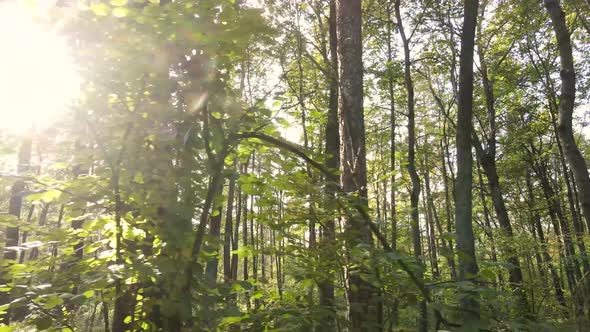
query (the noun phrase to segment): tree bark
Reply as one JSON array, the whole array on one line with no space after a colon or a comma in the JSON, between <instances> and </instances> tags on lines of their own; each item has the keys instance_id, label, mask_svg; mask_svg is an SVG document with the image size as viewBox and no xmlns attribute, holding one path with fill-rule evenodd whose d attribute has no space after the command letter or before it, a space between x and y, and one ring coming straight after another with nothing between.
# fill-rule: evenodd
<instances>
[{"instance_id":1,"label":"tree bark","mask_svg":"<svg viewBox=\"0 0 590 332\"><path fill-rule=\"evenodd\" d=\"M361 18L361 0L336 0L337 47L339 70L339 108L340 158L341 183L343 191L352 195L357 195L356 204L367 206L367 190L365 136L365 131L363 109L363 78ZM373 331L378 330L377 295L376 289L361 277L362 272L369 273L368 269L363 266L348 269L348 285L349 315L351 323L351 331ZM358 213L346 216L346 236L349 259L354 260L350 252L360 244L372 245L371 231Z\"/></svg>"},{"instance_id":2,"label":"tree bark","mask_svg":"<svg viewBox=\"0 0 590 332\"><path fill-rule=\"evenodd\" d=\"M237 173L232 175L229 181L228 195L224 229L224 244L223 251L224 273L224 280L226 283L234 281L232 277L231 254L232 247L231 249L233 234L233 219L234 201L236 182ZM236 172L235 167L236 163L234 163L234 172Z\"/></svg>"},{"instance_id":3,"label":"tree bark","mask_svg":"<svg viewBox=\"0 0 590 332\"><path fill-rule=\"evenodd\" d=\"M590 177L585 160L577 146L574 136L572 120L575 103L576 81L571 40L569 31L566 24L565 15L560 6L560 0L545 0L544 3L551 20L557 41L561 67L560 76L562 81L559 102L558 122L557 129L559 137L563 145L563 149L569 165L573 173L578 190L582 211L587 223L590 223Z\"/></svg>"},{"instance_id":4,"label":"tree bark","mask_svg":"<svg viewBox=\"0 0 590 332\"><path fill-rule=\"evenodd\" d=\"M217 252L219 248L217 241L220 237L221 233L222 209L222 204L219 199L223 193L223 179L216 184L214 195L214 205L209 220L209 236L212 243L208 245L209 249L215 252L214 257L206 263L205 276L207 287L212 288L216 287L217 276L219 261L218 263Z\"/></svg>"},{"instance_id":5,"label":"tree bark","mask_svg":"<svg viewBox=\"0 0 590 332\"><path fill-rule=\"evenodd\" d=\"M473 90L473 60L475 31L477 23L478 5L478 0L464 0L464 13L463 30L461 34L461 46L458 103L458 112L456 138L457 167L455 213L457 248L459 255L459 280L470 280L478 275L478 267L476 259L475 244L472 222L472 191L473 175L472 171L473 163L471 138L472 132ZM468 294L460 300L465 321L479 320L479 304L474 294Z\"/></svg>"},{"instance_id":6,"label":"tree bark","mask_svg":"<svg viewBox=\"0 0 590 332\"><path fill-rule=\"evenodd\" d=\"M419 220L420 179L416 169L415 152L416 143L415 124L415 111L414 88L411 73L410 44L404 29L400 8L400 0L396 0L394 6L398 29L403 46L404 56L404 81L407 91L407 102L408 122L407 126L408 134L408 163L407 168L411 181L410 201L411 207L411 221L412 237L414 257L421 262L422 250ZM418 324L418 330L421 332L426 332L428 328L426 301L419 301L418 306L419 313ZM422 277L420 272L418 278Z\"/></svg>"},{"instance_id":7,"label":"tree bark","mask_svg":"<svg viewBox=\"0 0 590 332\"><path fill-rule=\"evenodd\" d=\"M492 201L503 235L509 239L508 244L502 248L507 257L507 262L512 266L509 270L509 282L512 289L517 295L521 304L520 309L525 315L529 315L530 311L526 294L523 289L523 277L521 268L516 249L512 247L513 231L500 184L496 163L496 114L493 77L490 80L487 64L481 44L480 40L477 46L480 64L480 70L488 117L489 127L489 133L487 136L487 149L483 148L479 139L474 132L474 145L477 156L488 180Z\"/></svg>"},{"instance_id":8,"label":"tree bark","mask_svg":"<svg viewBox=\"0 0 590 332\"><path fill-rule=\"evenodd\" d=\"M328 64L329 82L329 101L325 137L326 142L325 151L328 156L326 163L326 168L336 171L339 167L339 147L338 100L338 68L336 22L336 5L335 0L330 0L329 7L329 35L330 63ZM320 322L319 329L322 331L331 331L335 329L334 286L334 273L328 272L328 276L319 282L318 286L319 290L319 298L320 306L326 310L326 317ZM325 248L321 252L322 264L329 272L335 258L335 221L332 217L327 219L323 227L323 234L321 246ZM336 212L336 194L337 190L333 183L329 182L326 186L326 192L329 209L329 212Z\"/></svg>"}]
</instances>

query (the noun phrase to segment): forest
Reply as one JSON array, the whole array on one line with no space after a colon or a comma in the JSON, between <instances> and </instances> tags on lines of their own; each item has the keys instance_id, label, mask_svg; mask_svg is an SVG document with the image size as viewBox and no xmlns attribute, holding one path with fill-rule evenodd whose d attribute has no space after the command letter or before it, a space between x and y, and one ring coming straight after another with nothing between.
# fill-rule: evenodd
<instances>
[{"instance_id":1,"label":"forest","mask_svg":"<svg viewBox=\"0 0 590 332\"><path fill-rule=\"evenodd\" d=\"M590 205L590 177L586 160L590 154L590 0L7 0L0 7L0 87L0 332L19 331L318 331L359 332L380 331L590 331Z\"/></svg>"}]
</instances>

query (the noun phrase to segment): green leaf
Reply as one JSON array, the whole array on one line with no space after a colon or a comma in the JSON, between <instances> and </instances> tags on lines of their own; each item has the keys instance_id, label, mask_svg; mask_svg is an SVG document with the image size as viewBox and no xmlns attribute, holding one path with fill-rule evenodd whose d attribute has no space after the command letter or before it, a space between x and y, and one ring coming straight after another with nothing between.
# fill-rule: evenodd
<instances>
[{"instance_id":1,"label":"green leaf","mask_svg":"<svg viewBox=\"0 0 590 332\"><path fill-rule=\"evenodd\" d=\"M223 326L235 324L240 322L245 319L249 317L248 315L243 315L245 316L233 316L225 317L220 324Z\"/></svg>"},{"instance_id":2,"label":"green leaf","mask_svg":"<svg viewBox=\"0 0 590 332\"><path fill-rule=\"evenodd\" d=\"M94 291L92 290L88 290L83 293L83 294L86 298L90 298L94 296Z\"/></svg>"},{"instance_id":3,"label":"green leaf","mask_svg":"<svg viewBox=\"0 0 590 332\"><path fill-rule=\"evenodd\" d=\"M218 209L214 209L211 214L211 217L219 216L220 214L220 210Z\"/></svg>"},{"instance_id":4,"label":"green leaf","mask_svg":"<svg viewBox=\"0 0 590 332\"><path fill-rule=\"evenodd\" d=\"M114 6L124 6L126 5L128 1L126 0L111 0L110 3Z\"/></svg>"},{"instance_id":5,"label":"green leaf","mask_svg":"<svg viewBox=\"0 0 590 332\"><path fill-rule=\"evenodd\" d=\"M53 189L42 192L32 194L27 196L27 199L32 201L36 201L51 202L57 199L61 196L62 192L58 190L54 189Z\"/></svg>"},{"instance_id":6,"label":"green leaf","mask_svg":"<svg viewBox=\"0 0 590 332\"><path fill-rule=\"evenodd\" d=\"M13 327L7 326L0 326L0 332L11 332L15 329Z\"/></svg>"},{"instance_id":7,"label":"green leaf","mask_svg":"<svg viewBox=\"0 0 590 332\"><path fill-rule=\"evenodd\" d=\"M53 295L54 296L50 296L47 301L43 306L46 309L51 309L63 303L64 302L63 299L57 296Z\"/></svg>"},{"instance_id":8,"label":"green leaf","mask_svg":"<svg viewBox=\"0 0 590 332\"><path fill-rule=\"evenodd\" d=\"M45 330L51 327L53 321L50 317L44 316L45 317L40 317L35 319L34 322L35 325L38 330Z\"/></svg>"},{"instance_id":9,"label":"green leaf","mask_svg":"<svg viewBox=\"0 0 590 332\"><path fill-rule=\"evenodd\" d=\"M128 15L129 11L129 9L124 7L117 7L112 10L113 16L114 16L118 18L122 18Z\"/></svg>"},{"instance_id":10,"label":"green leaf","mask_svg":"<svg viewBox=\"0 0 590 332\"><path fill-rule=\"evenodd\" d=\"M132 319L132 317L130 316L126 316L124 319L124 323L128 324L131 323Z\"/></svg>"},{"instance_id":11,"label":"green leaf","mask_svg":"<svg viewBox=\"0 0 590 332\"><path fill-rule=\"evenodd\" d=\"M110 10L109 6L103 3L99 3L97 4L93 4L90 8L94 13L95 15L100 16L106 16L108 15Z\"/></svg>"},{"instance_id":12,"label":"green leaf","mask_svg":"<svg viewBox=\"0 0 590 332\"><path fill-rule=\"evenodd\" d=\"M258 290L251 296L251 299L259 299L263 297L264 295L264 293L262 291Z\"/></svg>"}]
</instances>

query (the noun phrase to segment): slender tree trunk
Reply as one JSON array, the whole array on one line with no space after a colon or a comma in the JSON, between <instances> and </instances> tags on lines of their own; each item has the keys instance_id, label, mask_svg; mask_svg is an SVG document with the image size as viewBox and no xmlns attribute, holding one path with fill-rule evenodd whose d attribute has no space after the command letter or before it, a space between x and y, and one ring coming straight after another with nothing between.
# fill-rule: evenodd
<instances>
[{"instance_id":1,"label":"slender tree trunk","mask_svg":"<svg viewBox=\"0 0 590 332\"><path fill-rule=\"evenodd\" d=\"M549 271L551 278L557 302L564 308L567 308L564 295L559 278L547 249L547 243L544 234L539 214L536 211L535 198L529 172L527 172L526 178L528 193L529 202L530 206L533 211L533 220L535 229L540 242L541 249L541 253Z\"/></svg>"},{"instance_id":2,"label":"slender tree trunk","mask_svg":"<svg viewBox=\"0 0 590 332\"><path fill-rule=\"evenodd\" d=\"M459 254L459 280L471 280L477 276L478 272L475 249L475 243L472 222L472 190L473 176L472 172L473 160L471 148L473 100L473 60L475 31L477 23L478 7L478 0L464 0L464 18L461 36L460 70L458 100L458 114L456 134L457 168L455 212L457 247ZM479 305L475 294L469 294L461 299L461 304L465 321L479 320Z\"/></svg>"},{"instance_id":3,"label":"slender tree trunk","mask_svg":"<svg viewBox=\"0 0 590 332\"><path fill-rule=\"evenodd\" d=\"M477 171L479 182L479 188L480 198L483 210L485 225L485 233L489 239L490 243L490 254L492 262L497 263L498 261L497 257L496 242L492 230L491 218L486 199L485 194L485 187L483 182L483 178L481 168L479 162L478 165ZM504 279L501 271L497 275L499 284L501 287L504 283Z\"/></svg>"},{"instance_id":4,"label":"slender tree trunk","mask_svg":"<svg viewBox=\"0 0 590 332\"><path fill-rule=\"evenodd\" d=\"M33 214L35 210L35 205L31 204L29 211L27 215L26 224L29 225L31 224ZM23 244L27 242L28 236L28 231L23 231L20 243ZM25 259L25 251L21 251L19 257L19 264L23 264Z\"/></svg>"},{"instance_id":5,"label":"slender tree trunk","mask_svg":"<svg viewBox=\"0 0 590 332\"><path fill-rule=\"evenodd\" d=\"M581 279L581 273L575 255L575 250L568 224L562 210L555 192L549 181L546 167L542 161L537 166L535 170L539 178L546 199L548 204L548 208L550 216L556 236L563 238L563 246L565 250L564 261L565 269L570 291L573 297L576 317L583 316L583 304L576 290L577 281Z\"/></svg>"},{"instance_id":6,"label":"slender tree trunk","mask_svg":"<svg viewBox=\"0 0 590 332\"><path fill-rule=\"evenodd\" d=\"M577 145L574 136L572 120L575 104L576 80L572 47L570 36L566 22L565 15L561 8L559 0L544 0L545 6L550 17L556 37L560 60L561 72L560 70L561 84L561 88L559 100L558 125L558 135L563 145L563 149L569 165L574 175L575 181L578 188L582 211L587 223L590 223L590 177L586 162ZM586 278L579 287L579 301L586 303L588 295L584 291L590 284L590 280ZM581 311L578 316L578 322L581 319ZM578 308L578 312L585 309Z\"/></svg>"},{"instance_id":7,"label":"slender tree trunk","mask_svg":"<svg viewBox=\"0 0 590 332\"><path fill-rule=\"evenodd\" d=\"M451 202L446 163L446 151L449 147L443 147L444 144L444 139L440 142L442 161L441 159L443 184L445 193L445 201L446 223L446 230L448 234L452 233L453 218L453 214L451 212L452 207ZM453 241L449 237L447 246L449 251L445 254L447 255L450 269L451 278L456 279L457 275L454 254ZM446 135L444 128L446 127L446 121L443 125L443 134ZM442 229L441 234L442 236Z\"/></svg>"},{"instance_id":8,"label":"slender tree trunk","mask_svg":"<svg viewBox=\"0 0 590 332\"><path fill-rule=\"evenodd\" d=\"M427 195L425 190L422 190L422 201L423 209L426 213L426 233L427 237L426 242L428 249L431 271L434 280L440 278L440 271L438 263L437 244L436 246L435 225L433 212L430 206ZM424 175L426 177L427 170L426 172L425 170Z\"/></svg>"},{"instance_id":9,"label":"slender tree trunk","mask_svg":"<svg viewBox=\"0 0 590 332\"><path fill-rule=\"evenodd\" d=\"M391 232L391 245L393 250L397 250L397 240L398 234L396 200L396 181L395 177L396 163L396 116L394 88L394 72L390 69L387 80L388 88L390 119L390 170L391 174L390 181L391 188L390 188ZM386 3L387 16L387 60L389 65L393 62L394 58L392 41L393 23L392 15L393 5L390 1ZM399 326L399 302L396 298L391 305L391 316L392 326Z\"/></svg>"},{"instance_id":10,"label":"slender tree trunk","mask_svg":"<svg viewBox=\"0 0 590 332\"><path fill-rule=\"evenodd\" d=\"M232 277L231 253L233 241L233 219L234 201L236 182L237 170L233 170L236 174L232 175L229 181L228 196L226 213L225 217L224 234L223 261L224 263L224 281L227 283L235 281ZM234 169L235 167L236 163L234 163Z\"/></svg>"},{"instance_id":11,"label":"slender tree trunk","mask_svg":"<svg viewBox=\"0 0 590 332\"><path fill-rule=\"evenodd\" d=\"M563 145L564 152L575 179L579 191L583 214L588 224L590 217L590 178L585 160L577 146L574 137L572 121L573 112L575 104L576 81L570 33L567 27L564 13L561 9L559 0L544 0L545 6L550 17L557 41L560 59L561 69L560 74L562 83L561 86L561 93L559 98L558 133Z\"/></svg>"},{"instance_id":12,"label":"slender tree trunk","mask_svg":"<svg viewBox=\"0 0 590 332\"><path fill-rule=\"evenodd\" d=\"M41 213L39 217L39 226L41 227L45 226L47 219L48 214L51 204L46 202L43 206ZM29 260L35 260L38 258L39 254L39 249L38 247L34 247L31 251L30 255L29 256Z\"/></svg>"},{"instance_id":13,"label":"slender tree trunk","mask_svg":"<svg viewBox=\"0 0 590 332\"><path fill-rule=\"evenodd\" d=\"M325 137L326 142L325 151L328 156L326 163L326 167L331 170L337 170L339 167L339 145L338 104L338 63L337 46L336 23L336 5L335 0L330 0L329 7L329 28L330 62L328 68L329 78L329 101ZM320 281L318 285L320 306L325 308L327 314L325 318L321 320L319 327L320 331L333 331L335 328L335 317L336 311L334 307L334 273L328 272L326 278ZM335 260L335 222L334 218L329 218L325 222L323 229L322 245L323 249L321 251L322 266L328 271L331 271ZM336 191L335 184L328 183L326 187L327 202L329 210L327 213L336 212Z\"/></svg>"},{"instance_id":14,"label":"slender tree trunk","mask_svg":"<svg viewBox=\"0 0 590 332\"><path fill-rule=\"evenodd\" d=\"M431 245L434 249L434 253L433 258L435 262L438 260L438 244L437 246L435 227L436 225L436 231L438 231L440 236L444 235L443 234L442 225L441 225L437 210L434 204L434 200L432 196L430 181L429 166L426 162L426 167L424 175L425 196L427 205L427 209L431 216ZM448 253L449 251L444 240L441 241L444 252ZM436 267L437 277L441 276L440 275L440 271L437 262ZM449 267L452 264L449 259L449 256L447 256L447 262L449 263Z\"/></svg>"},{"instance_id":15,"label":"slender tree trunk","mask_svg":"<svg viewBox=\"0 0 590 332\"><path fill-rule=\"evenodd\" d=\"M497 172L496 159L496 115L494 89L494 85L489 76L487 64L480 42L478 42L478 50L480 65L480 69L489 123L489 133L487 137L487 149L483 148L475 132L473 134L475 150L478 158L487 178L493 205L503 234L508 238L508 245L504 246L503 250L506 254L508 263L512 266L509 270L509 280L511 288L517 295L520 301L519 310L526 315L530 314L525 291L522 289L523 285L523 277L516 249L512 246L513 230L505 203Z\"/></svg>"},{"instance_id":16,"label":"slender tree trunk","mask_svg":"<svg viewBox=\"0 0 590 332\"><path fill-rule=\"evenodd\" d=\"M216 185L214 196L214 204L211 215L209 219L209 236L212 241L212 243L208 246L210 250L217 252L219 248L217 241L220 237L221 233L222 209L223 207L220 199L223 193L223 181L219 181ZM211 288L215 288L216 286L218 267L219 263L216 253L213 258L206 263L205 276L207 287Z\"/></svg>"},{"instance_id":17,"label":"slender tree trunk","mask_svg":"<svg viewBox=\"0 0 590 332\"><path fill-rule=\"evenodd\" d=\"M419 261L421 260L422 252L419 217L420 179L416 169L415 152L416 143L415 124L415 112L414 89L411 73L410 44L404 29L400 8L400 0L396 0L394 6L398 29L403 46L404 54L404 80L407 92L407 101L408 123L407 127L408 133L408 163L407 167L411 182L410 202L411 206L411 221L412 237L414 257ZM426 332L428 328L428 319L425 301L419 301L418 306L419 311L418 326L418 331L422 332ZM418 279L423 277L419 274Z\"/></svg>"},{"instance_id":18,"label":"slender tree trunk","mask_svg":"<svg viewBox=\"0 0 590 332\"><path fill-rule=\"evenodd\" d=\"M22 203L25 189L25 180L18 178L12 186L11 190L8 213L18 219L20 219L22 207ZM30 169L32 149L32 129L23 139L19 150L17 170L17 175L22 175ZM7 247L15 247L19 245L20 230L18 226L12 226L6 228L5 238L6 240L3 259L10 261L10 266L17 258L17 251L12 249L7 249ZM0 305L10 304L13 291L9 292L0 292ZM0 322L9 326L11 314L13 310L8 309L4 315L0 318ZM2 272L1 278L3 283L7 284L12 282L12 277L6 270Z\"/></svg>"}]
</instances>

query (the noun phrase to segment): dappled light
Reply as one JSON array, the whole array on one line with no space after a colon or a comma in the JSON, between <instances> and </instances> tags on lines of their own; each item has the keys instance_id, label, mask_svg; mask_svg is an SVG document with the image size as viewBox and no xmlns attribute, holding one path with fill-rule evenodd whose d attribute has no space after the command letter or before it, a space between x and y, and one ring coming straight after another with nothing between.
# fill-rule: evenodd
<instances>
[{"instance_id":1,"label":"dappled light","mask_svg":"<svg viewBox=\"0 0 590 332\"><path fill-rule=\"evenodd\" d=\"M396 331L587 331L590 324L590 177L589 173L590 49L590 2L581 0L71 0L5 0L0 7L0 332L18 331L121 332L253 331L367 332Z\"/></svg>"}]
</instances>

